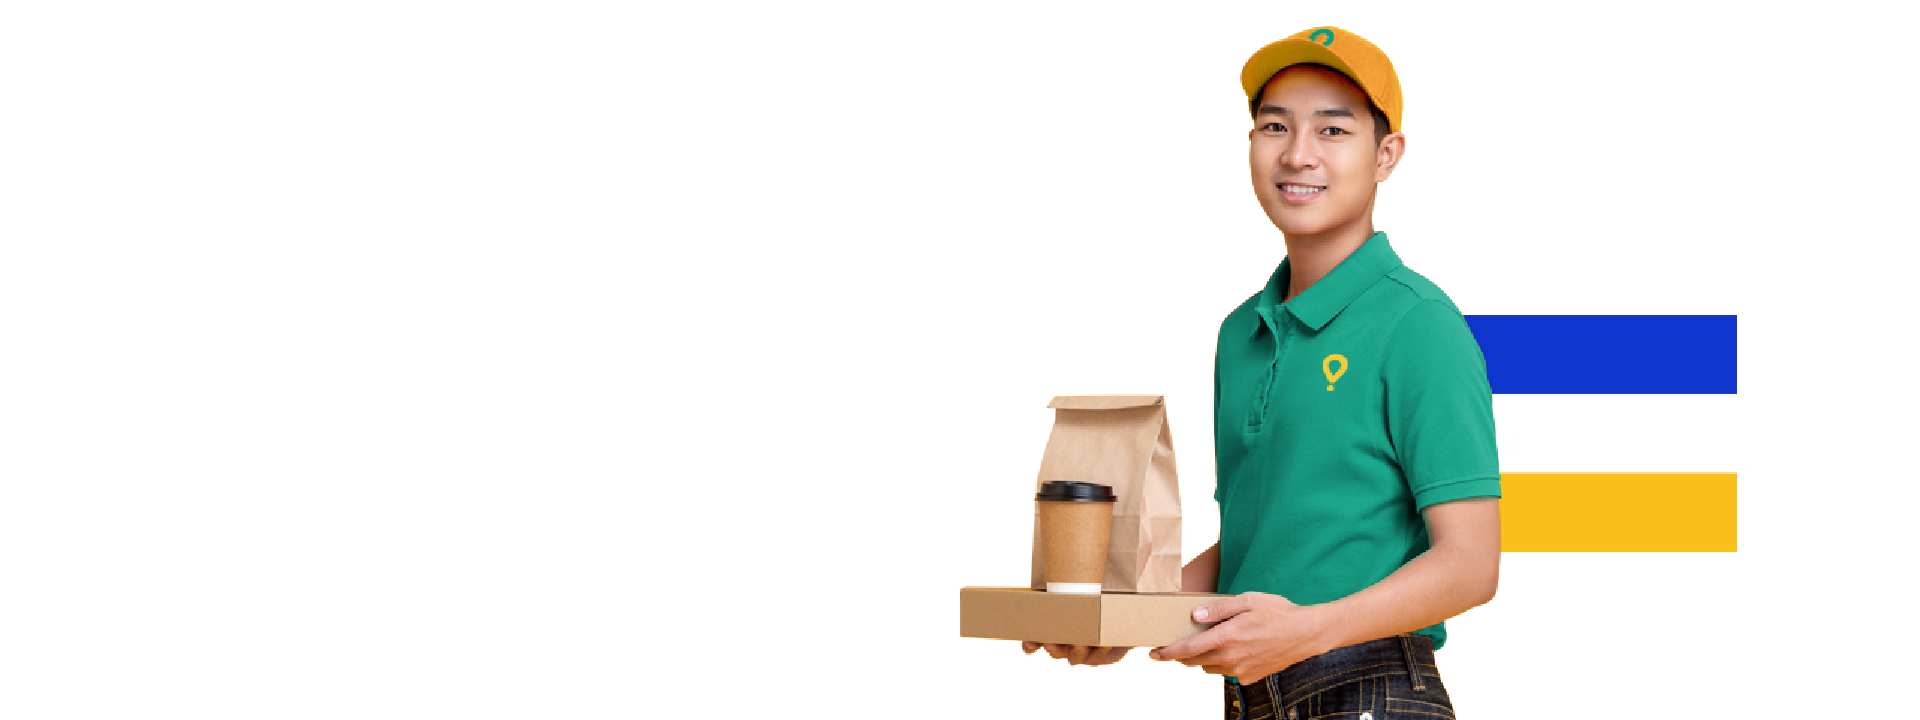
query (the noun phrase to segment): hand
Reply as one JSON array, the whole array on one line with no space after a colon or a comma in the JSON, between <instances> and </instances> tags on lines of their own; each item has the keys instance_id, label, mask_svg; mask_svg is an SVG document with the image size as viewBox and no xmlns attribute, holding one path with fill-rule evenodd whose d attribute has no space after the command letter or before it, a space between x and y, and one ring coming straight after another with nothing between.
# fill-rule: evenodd
<instances>
[{"instance_id":1,"label":"hand","mask_svg":"<svg viewBox=\"0 0 1920 720\"><path fill-rule=\"evenodd\" d=\"M1067 659L1070 665L1090 665L1094 666L1111 664L1120 660L1130 651L1132 647L1100 647L1024 641L1021 646L1026 655L1044 647L1050 656L1056 659Z\"/></svg>"},{"instance_id":2,"label":"hand","mask_svg":"<svg viewBox=\"0 0 1920 720\"><path fill-rule=\"evenodd\" d=\"M1213 628L1169 646L1155 649L1149 655L1154 660L1176 660L1186 665L1202 667L1206 673L1235 676L1244 684L1249 684L1333 648L1321 647L1323 632L1327 623L1322 612L1314 606L1299 606L1278 595L1248 592L1230 599L1214 602L1196 609L1193 614L1195 622L1218 622Z\"/></svg>"}]
</instances>

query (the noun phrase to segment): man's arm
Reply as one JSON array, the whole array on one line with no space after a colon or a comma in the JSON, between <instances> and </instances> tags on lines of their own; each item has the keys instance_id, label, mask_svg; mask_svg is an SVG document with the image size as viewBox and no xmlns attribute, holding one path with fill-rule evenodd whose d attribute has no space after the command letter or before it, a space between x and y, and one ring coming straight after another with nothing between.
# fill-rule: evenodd
<instances>
[{"instance_id":1,"label":"man's arm","mask_svg":"<svg viewBox=\"0 0 1920 720\"><path fill-rule=\"evenodd\" d=\"M1491 600L1497 590L1500 554L1498 498L1476 498L1436 504L1423 511L1433 544L1431 548L1373 586L1342 599L1319 606L1327 617L1326 629L1318 645L1328 650L1421 629L1458 615Z\"/></svg>"},{"instance_id":2,"label":"man's arm","mask_svg":"<svg viewBox=\"0 0 1920 720\"><path fill-rule=\"evenodd\" d=\"M1152 652L1152 659L1170 659L1214 673L1239 677L1244 682L1253 682L1302 660L1337 648L1421 629L1452 617L1490 600L1497 589L1499 556L1498 498L1475 498L1436 504L1424 510L1432 547L1371 587L1339 600L1319 605L1299 606L1278 595L1247 593L1195 609L1194 619L1203 623L1231 620L1181 642Z\"/></svg>"},{"instance_id":3,"label":"man's arm","mask_svg":"<svg viewBox=\"0 0 1920 720\"><path fill-rule=\"evenodd\" d=\"M1182 592L1199 592L1212 593L1217 592L1217 583L1220 564L1219 544L1217 540L1214 545L1194 558L1183 568L1181 586Z\"/></svg>"}]
</instances>

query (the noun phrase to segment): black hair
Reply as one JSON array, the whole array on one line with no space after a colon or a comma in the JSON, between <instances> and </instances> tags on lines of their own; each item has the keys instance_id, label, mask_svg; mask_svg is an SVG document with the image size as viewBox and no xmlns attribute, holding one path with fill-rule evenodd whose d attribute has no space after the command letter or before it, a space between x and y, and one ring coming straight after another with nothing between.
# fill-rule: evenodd
<instances>
[{"instance_id":1,"label":"black hair","mask_svg":"<svg viewBox=\"0 0 1920 720\"><path fill-rule=\"evenodd\" d=\"M1367 99L1368 107L1374 125L1376 146L1382 143L1387 135L1391 133L1391 123L1383 111L1377 106L1369 95L1362 88L1362 95ZM1289 69L1293 67L1310 67L1317 68L1338 74L1347 79L1358 88L1359 84L1344 73L1332 67L1318 63L1297 63L1281 70ZM1264 94L1265 82L1260 93L1250 100L1249 105L1250 113L1257 114L1257 106L1260 99ZM1270 76L1266 83L1272 82Z\"/></svg>"}]
</instances>

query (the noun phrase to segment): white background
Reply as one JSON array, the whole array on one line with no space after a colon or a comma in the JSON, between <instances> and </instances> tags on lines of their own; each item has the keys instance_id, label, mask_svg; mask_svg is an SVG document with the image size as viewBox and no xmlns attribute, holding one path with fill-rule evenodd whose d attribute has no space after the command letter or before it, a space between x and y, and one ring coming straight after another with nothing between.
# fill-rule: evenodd
<instances>
[{"instance_id":1,"label":"white background","mask_svg":"<svg viewBox=\"0 0 1920 720\"><path fill-rule=\"evenodd\" d=\"M1741 391L1735 396L1496 396L1504 471L1738 471L1741 549L1735 554L1508 554L1496 600L1455 620L1440 662L1465 718L1780 716L1816 696L1873 715L1898 714L1915 671L1899 578L1911 575L1911 301L1910 62L1901 20L1848 3L1795 12L1721 11L1670 3L1561 6L1000 4L14 3L0 15L0 717L23 718L658 717L826 712L851 717L1217 717L1218 678L1136 655L1113 667L1078 668L957 633L957 587L1024 582L1031 486L1058 393L1165 393L1182 472L1189 557L1215 538L1209 411L1217 322L1268 277L1284 248L1248 188L1240 63L1264 43L1319 24L1352 29L1388 51L1405 86L1408 156L1381 192L1376 220L1407 264L1439 283L1468 314L1739 314Z\"/></svg>"}]
</instances>

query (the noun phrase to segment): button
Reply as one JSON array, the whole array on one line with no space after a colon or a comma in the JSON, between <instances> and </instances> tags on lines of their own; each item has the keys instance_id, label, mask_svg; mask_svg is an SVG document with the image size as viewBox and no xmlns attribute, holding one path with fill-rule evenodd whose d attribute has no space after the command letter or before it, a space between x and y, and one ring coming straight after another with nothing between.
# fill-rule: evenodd
<instances>
[{"instance_id":1,"label":"button","mask_svg":"<svg viewBox=\"0 0 1920 720\"><path fill-rule=\"evenodd\" d=\"M1362 712L1360 716L1359 715L1359 720L1372 720L1372 716L1370 712Z\"/></svg>"},{"instance_id":2,"label":"button","mask_svg":"<svg viewBox=\"0 0 1920 720\"><path fill-rule=\"evenodd\" d=\"M1298 716L1297 708L1290 708L1287 712L1287 716L1288 720L1297 720Z\"/></svg>"}]
</instances>

